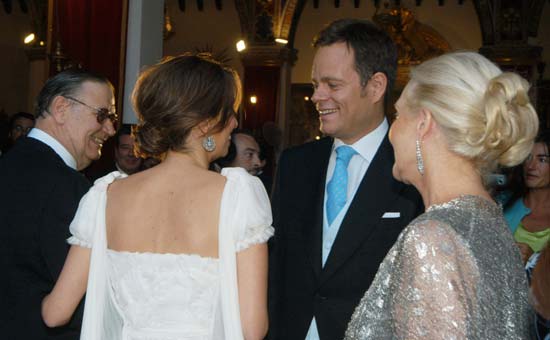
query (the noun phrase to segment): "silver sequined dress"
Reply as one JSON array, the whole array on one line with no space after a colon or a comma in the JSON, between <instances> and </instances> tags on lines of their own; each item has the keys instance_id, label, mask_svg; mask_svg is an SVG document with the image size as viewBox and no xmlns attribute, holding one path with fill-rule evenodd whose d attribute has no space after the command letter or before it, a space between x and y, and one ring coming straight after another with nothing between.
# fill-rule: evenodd
<instances>
[{"instance_id":1,"label":"silver sequined dress","mask_svg":"<svg viewBox=\"0 0 550 340\"><path fill-rule=\"evenodd\" d=\"M432 206L407 226L382 263L372 284L355 310L344 339L529 339L529 329L532 312L528 302L528 285L518 250L503 218L501 209L494 203L477 196L462 196L447 203Z\"/></svg>"}]
</instances>

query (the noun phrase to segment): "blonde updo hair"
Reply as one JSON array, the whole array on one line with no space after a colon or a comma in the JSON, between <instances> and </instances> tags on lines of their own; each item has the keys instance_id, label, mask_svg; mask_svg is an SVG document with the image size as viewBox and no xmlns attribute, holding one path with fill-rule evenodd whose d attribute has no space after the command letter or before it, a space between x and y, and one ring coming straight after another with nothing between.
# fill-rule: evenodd
<instances>
[{"instance_id":1,"label":"blonde updo hair","mask_svg":"<svg viewBox=\"0 0 550 340\"><path fill-rule=\"evenodd\" d=\"M538 117L528 97L529 84L525 79L515 73L503 72L493 63L478 53L470 52L456 52L443 55L423 63L411 71L411 80L412 86L405 97L408 106L412 109L426 108L432 112L434 118L444 131L450 150L473 161L482 177L495 170L497 166L510 167L521 163L530 153L538 128Z\"/></svg>"}]
</instances>

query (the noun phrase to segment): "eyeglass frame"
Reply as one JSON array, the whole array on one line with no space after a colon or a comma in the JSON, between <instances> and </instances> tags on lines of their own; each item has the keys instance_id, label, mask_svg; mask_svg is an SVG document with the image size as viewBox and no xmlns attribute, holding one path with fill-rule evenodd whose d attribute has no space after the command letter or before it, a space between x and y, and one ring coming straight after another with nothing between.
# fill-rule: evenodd
<instances>
[{"instance_id":1,"label":"eyeglass frame","mask_svg":"<svg viewBox=\"0 0 550 340\"><path fill-rule=\"evenodd\" d=\"M110 111L106 108L99 108L99 109L91 106L75 98L70 96L65 95L61 97L63 97L70 100L82 105L94 111L96 115L97 122L100 124L104 123L106 119L109 119L113 125L115 127L118 122L118 115L116 112L112 112Z\"/></svg>"}]
</instances>

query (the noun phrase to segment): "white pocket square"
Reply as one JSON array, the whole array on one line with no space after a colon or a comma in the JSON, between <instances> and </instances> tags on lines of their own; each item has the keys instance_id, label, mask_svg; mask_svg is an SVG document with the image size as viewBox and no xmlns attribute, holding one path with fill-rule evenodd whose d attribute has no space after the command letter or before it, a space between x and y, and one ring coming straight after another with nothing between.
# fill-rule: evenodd
<instances>
[{"instance_id":1,"label":"white pocket square","mask_svg":"<svg viewBox=\"0 0 550 340\"><path fill-rule=\"evenodd\" d=\"M400 212L385 212L383 216L381 217L384 218L399 218L400 216Z\"/></svg>"}]
</instances>

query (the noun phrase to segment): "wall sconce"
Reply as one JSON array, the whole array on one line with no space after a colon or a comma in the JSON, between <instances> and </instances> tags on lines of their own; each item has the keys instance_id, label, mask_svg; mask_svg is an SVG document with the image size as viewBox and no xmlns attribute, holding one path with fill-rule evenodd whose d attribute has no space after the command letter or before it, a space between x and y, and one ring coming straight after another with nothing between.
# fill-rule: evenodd
<instances>
[{"instance_id":1,"label":"wall sconce","mask_svg":"<svg viewBox=\"0 0 550 340\"><path fill-rule=\"evenodd\" d=\"M304 99L305 101L309 101L311 99L307 96L305 96Z\"/></svg>"},{"instance_id":2,"label":"wall sconce","mask_svg":"<svg viewBox=\"0 0 550 340\"><path fill-rule=\"evenodd\" d=\"M28 35L24 38L24 43L27 44L28 44L32 43L35 39L35 35L36 34L32 33Z\"/></svg>"},{"instance_id":3,"label":"wall sconce","mask_svg":"<svg viewBox=\"0 0 550 340\"><path fill-rule=\"evenodd\" d=\"M236 44L236 48L238 52L240 52L246 49L246 44L244 40L239 40Z\"/></svg>"},{"instance_id":4,"label":"wall sconce","mask_svg":"<svg viewBox=\"0 0 550 340\"><path fill-rule=\"evenodd\" d=\"M250 103L252 104L256 104L257 102L257 97L255 95L251 95L253 96L250 96Z\"/></svg>"}]
</instances>

